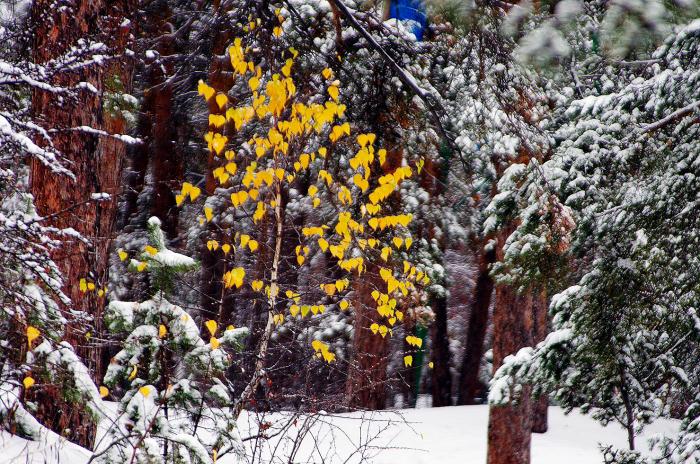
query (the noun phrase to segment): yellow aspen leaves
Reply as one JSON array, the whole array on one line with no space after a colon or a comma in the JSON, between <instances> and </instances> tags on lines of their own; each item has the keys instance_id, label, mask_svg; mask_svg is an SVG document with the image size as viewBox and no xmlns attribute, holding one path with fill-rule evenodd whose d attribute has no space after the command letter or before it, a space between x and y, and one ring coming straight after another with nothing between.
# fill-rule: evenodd
<instances>
[{"instance_id":1,"label":"yellow aspen leaves","mask_svg":"<svg viewBox=\"0 0 700 464\"><path fill-rule=\"evenodd\" d=\"M251 283L251 288L255 291L260 291L262 288L264 284L263 285L263 281L259 280L253 280Z\"/></svg>"},{"instance_id":2,"label":"yellow aspen leaves","mask_svg":"<svg viewBox=\"0 0 700 464\"><path fill-rule=\"evenodd\" d=\"M392 242L397 249L400 249L404 242L403 238L398 237L394 237L392 240Z\"/></svg>"},{"instance_id":3,"label":"yellow aspen leaves","mask_svg":"<svg viewBox=\"0 0 700 464\"><path fill-rule=\"evenodd\" d=\"M164 338L167 334L167 329L165 325L161 324L160 323L158 334L159 334L159 338Z\"/></svg>"},{"instance_id":4,"label":"yellow aspen leaves","mask_svg":"<svg viewBox=\"0 0 700 464\"><path fill-rule=\"evenodd\" d=\"M283 32L282 28L280 26L276 26L273 30L273 35L276 37L281 37L281 36Z\"/></svg>"},{"instance_id":5,"label":"yellow aspen leaves","mask_svg":"<svg viewBox=\"0 0 700 464\"><path fill-rule=\"evenodd\" d=\"M35 384L35 379L30 376L28 376L24 378L23 381L24 388L28 390L30 388Z\"/></svg>"},{"instance_id":6,"label":"yellow aspen leaves","mask_svg":"<svg viewBox=\"0 0 700 464\"><path fill-rule=\"evenodd\" d=\"M277 325L281 325L284 321L284 315L282 314L274 314L273 317L273 322Z\"/></svg>"},{"instance_id":7,"label":"yellow aspen leaves","mask_svg":"<svg viewBox=\"0 0 700 464\"><path fill-rule=\"evenodd\" d=\"M333 72L331 69L327 68L325 68L322 72L323 77L328 80L333 76Z\"/></svg>"},{"instance_id":8,"label":"yellow aspen leaves","mask_svg":"<svg viewBox=\"0 0 700 464\"><path fill-rule=\"evenodd\" d=\"M299 313L301 308L300 307L300 306L296 304L292 304L289 309L290 313L292 317L296 317Z\"/></svg>"},{"instance_id":9,"label":"yellow aspen leaves","mask_svg":"<svg viewBox=\"0 0 700 464\"><path fill-rule=\"evenodd\" d=\"M243 267L239 267L225 273L223 279L224 284L226 288L230 288L234 286L239 289L242 285L245 274Z\"/></svg>"},{"instance_id":10,"label":"yellow aspen leaves","mask_svg":"<svg viewBox=\"0 0 700 464\"><path fill-rule=\"evenodd\" d=\"M329 350L329 345L318 340L314 340L311 345L315 352L318 357L323 359L329 364L336 360L336 355Z\"/></svg>"},{"instance_id":11,"label":"yellow aspen leaves","mask_svg":"<svg viewBox=\"0 0 700 464\"><path fill-rule=\"evenodd\" d=\"M183 201L188 195L191 201L195 201L201 193L201 189L195 186L188 182L184 182L181 191L180 195L182 196Z\"/></svg>"},{"instance_id":12,"label":"yellow aspen leaves","mask_svg":"<svg viewBox=\"0 0 700 464\"><path fill-rule=\"evenodd\" d=\"M417 169L417 173L420 174L424 165L425 161L422 157L416 164Z\"/></svg>"},{"instance_id":13,"label":"yellow aspen leaves","mask_svg":"<svg viewBox=\"0 0 700 464\"><path fill-rule=\"evenodd\" d=\"M413 362L413 358L412 355L407 355L403 357L405 367L411 367Z\"/></svg>"},{"instance_id":14,"label":"yellow aspen leaves","mask_svg":"<svg viewBox=\"0 0 700 464\"><path fill-rule=\"evenodd\" d=\"M413 242L413 239L410 237L409 237L404 240L405 249L406 247L407 251L411 246Z\"/></svg>"},{"instance_id":15,"label":"yellow aspen leaves","mask_svg":"<svg viewBox=\"0 0 700 464\"><path fill-rule=\"evenodd\" d=\"M211 221L213 218L213 209L210 207L206 207L205 205L204 210L205 217L207 221L207 222L211 222Z\"/></svg>"},{"instance_id":16,"label":"yellow aspen leaves","mask_svg":"<svg viewBox=\"0 0 700 464\"><path fill-rule=\"evenodd\" d=\"M218 323L214 320L209 320L205 322L205 326L211 335L211 337L215 335L218 328Z\"/></svg>"},{"instance_id":17,"label":"yellow aspen leaves","mask_svg":"<svg viewBox=\"0 0 700 464\"><path fill-rule=\"evenodd\" d=\"M239 240L240 246L244 248L248 244L250 240L250 236L246 234L242 234L241 236L240 234Z\"/></svg>"},{"instance_id":18,"label":"yellow aspen leaves","mask_svg":"<svg viewBox=\"0 0 700 464\"><path fill-rule=\"evenodd\" d=\"M219 244L218 241L214 240L208 240L207 243L207 249L210 251L214 251L218 249L219 248Z\"/></svg>"},{"instance_id":19,"label":"yellow aspen leaves","mask_svg":"<svg viewBox=\"0 0 700 464\"><path fill-rule=\"evenodd\" d=\"M87 281L85 278L81 278L79 282L79 288L82 293L88 292L87 291Z\"/></svg>"},{"instance_id":20,"label":"yellow aspen leaves","mask_svg":"<svg viewBox=\"0 0 700 464\"><path fill-rule=\"evenodd\" d=\"M134 364L131 372L128 378L129 381L131 381L135 379L137 375L138 371L138 366Z\"/></svg>"},{"instance_id":21,"label":"yellow aspen leaves","mask_svg":"<svg viewBox=\"0 0 700 464\"><path fill-rule=\"evenodd\" d=\"M151 256L155 256L158 252L158 251L155 247L148 245L146 245L144 249L145 252Z\"/></svg>"},{"instance_id":22,"label":"yellow aspen leaves","mask_svg":"<svg viewBox=\"0 0 700 464\"><path fill-rule=\"evenodd\" d=\"M346 300L341 300L339 304L339 308L344 311L345 310L349 307L349 302Z\"/></svg>"},{"instance_id":23,"label":"yellow aspen leaves","mask_svg":"<svg viewBox=\"0 0 700 464\"><path fill-rule=\"evenodd\" d=\"M108 388L104 386L100 386L99 389L99 393L101 398L104 398L108 396L109 394L109 390Z\"/></svg>"},{"instance_id":24,"label":"yellow aspen leaves","mask_svg":"<svg viewBox=\"0 0 700 464\"><path fill-rule=\"evenodd\" d=\"M119 258L122 262L126 260L128 257L128 253L122 249L120 248L117 253L118 253Z\"/></svg>"},{"instance_id":25,"label":"yellow aspen leaves","mask_svg":"<svg viewBox=\"0 0 700 464\"><path fill-rule=\"evenodd\" d=\"M388 332L389 329L384 325L380 325L378 330L383 339L384 338Z\"/></svg>"},{"instance_id":26,"label":"yellow aspen leaves","mask_svg":"<svg viewBox=\"0 0 700 464\"><path fill-rule=\"evenodd\" d=\"M381 258L386 262L391 254L391 248L387 247L383 247L381 253Z\"/></svg>"},{"instance_id":27,"label":"yellow aspen leaves","mask_svg":"<svg viewBox=\"0 0 700 464\"><path fill-rule=\"evenodd\" d=\"M231 245L229 244L223 244L221 247L222 250L225 255L226 255L230 252L231 248Z\"/></svg>"},{"instance_id":28,"label":"yellow aspen leaves","mask_svg":"<svg viewBox=\"0 0 700 464\"><path fill-rule=\"evenodd\" d=\"M248 246L251 252L255 252L259 247L259 245L257 241L255 240L251 240L248 242Z\"/></svg>"},{"instance_id":29,"label":"yellow aspen leaves","mask_svg":"<svg viewBox=\"0 0 700 464\"><path fill-rule=\"evenodd\" d=\"M431 369L435 368L434 367L434 363L432 361L428 363L428 367Z\"/></svg>"},{"instance_id":30,"label":"yellow aspen leaves","mask_svg":"<svg viewBox=\"0 0 700 464\"><path fill-rule=\"evenodd\" d=\"M139 390L138 390L141 395L147 398L151 393L151 387L147 385L140 387Z\"/></svg>"},{"instance_id":31,"label":"yellow aspen leaves","mask_svg":"<svg viewBox=\"0 0 700 464\"><path fill-rule=\"evenodd\" d=\"M198 94L204 96L205 99L208 100L215 94L215 89L206 84L202 79L198 83Z\"/></svg>"},{"instance_id":32,"label":"yellow aspen leaves","mask_svg":"<svg viewBox=\"0 0 700 464\"><path fill-rule=\"evenodd\" d=\"M422 345L423 341L421 338L411 335L410 335L406 337L406 342L411 345L420 348Z\"/></svg>"},{"instance_id":33,"label":"yellow aspen leaves","mask_svg":"<svg viewBox=\"0 0 700 464\"><path fill-rule=\"evenodd\" d=\"M26 330L26 334L28 345L28 346L31 350L32 343L40 336L40 331L36 328L30 325L31 326L28 326Z\"/></svg>"},{"instance_id":34,"label":"yellow aspen leaves","mask_svg":"<svg viewBox=\"0 0 700 464\"><path fill-rule=\"evenodd\" d=\"M139 262L136 264L136 268L138 272L143 272L147 267L147 263L145 262Z\"/></svg>"},{"instance_id":35,"label":"yellow aspen leaves","mask_svg":"<svg viewBox=\"0 0 700 464\"><path fill-rule=\"evenodd\" d=\"M220 343L218 339L217 338L212 336L210 339L210 345L212 350L213 350L217 349L220 345Z\"/></svg>"}]
</instances>

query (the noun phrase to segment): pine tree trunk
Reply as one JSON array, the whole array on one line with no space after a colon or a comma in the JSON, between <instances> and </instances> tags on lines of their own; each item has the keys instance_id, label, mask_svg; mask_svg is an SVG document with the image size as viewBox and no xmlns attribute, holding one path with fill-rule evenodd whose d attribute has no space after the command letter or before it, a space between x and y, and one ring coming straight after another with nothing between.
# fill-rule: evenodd
<instances>
[{"instance_id":1,"label":"pine tree trunk","mask_svg":"<svg viewBox=\"0 0 700 464\"><path fill-rule=\"evenodd\" d=\"M82 89L75 99L36 89L32 95L32 111L45 127L58 130L52 134L52 143L66 161L76 179L57 175L37 160L32 160L30 178L31 189L39 214L51 218L46 222L60 228L72 227L90 242L64 240L62 248L54 252L52 256L64 275L66 292L76 309L83 311L93 318L94 328L69 324L66 328L66 339L77 347L78 354L84 359L99 382L106 368L103 347L92 342L102 336L102 312L105 301L96 291L84 293L80 291L78 283L81 278L90 279L99 290L107 285L108 255L115 220L116 206L125 147L122 142L109 138L102 138L74 129L84 126L109 132L124 132L126 123L120 112L105 105L108 92L130 92L132 67L127 59L106 67L88 66L54 74L52 84L71 88L80 82L87 82L97 89L96 93ZM37 0L32 3L33 43L33 56L36 63L44 63L61 56L73 48L80 48L78 41L82 39L107 42L109 52L118 54L127 43L130 34L128 22L121 22L133 12L130 0L110 2L82 0L57 9L53 0ZM78 414L71 415L56 396L46 391L44 410L54 418L46 423L60 432L69 429L69 438L88 446L92 440L91 422ZM104 192L110 195L109 199L97 202L90 195Z\"/></svg>"},{"instance_id":2,"label":"pine tree trunk","mask_svg":"<svg viewBox=\"0 0 700 464\"><path fill-rule=\"evenodd\" d=\"M352 306L355 312L352 361L349 366L348 378L346 387L348 404L349 408L367 409L371 410L384 409L386 404L386 389L388 354L388 347L387 338L371 332L370 327L373 322L382 323L376 309L376 303L370 293L383 284L376 265L370 263L361 279L355 279L353 287Z\"/></svg>"},{"instance_id":3,"label":"pine tree trunk","mask_svg":"<svg viewBox=\"0 0 700 464\"><path fill-rule=\"evenodd\" d=\"M488 326L489 308L494 286L489 267L495 260L495 249L483 250L483 242L480 249L478 273L473 292L473 296L470 307L469 322L466 336L464 356L462 362L457 405L474 404L475 397L481 392L485 390L479 379L482 358L484 353L484 343Z\"/></svg>"},{"instance_id":4,"label":"pine tree trunk","mask_svg":"<svg viewBox=\"0 0 700 464\"><path fill-rule=\"evenodd\" d=\"M517 403L501 406L492 405L489 410L488 443L487 460L488 464L530 464L530 448L533 408L530 396L530 387L525 385ZM493 366L494 372L501 366L505 357L516 352L521 348L532 345L533 335L533 294L529 292L517 292L514 288L503 285L497 285L493 318ZM497 259L503 260L503 245L513 229L507 227L498 234Z\"/></svg>"},{"instance_id":5,"label":"pine tree trunk","mask_svg":"<svg viewBox=\"0 0 700 464\"><path fill-rule=\"evenodd\" d=\"M535 294L533 303L534 327L534 344L544 340L548 332L548 302L546 292L543 290ZM542 395L533 400L533 410L532 433L545 433L548 429L548 414L549 400L547 395Z\"/></svg>"},{"instance_id":6,"label":"pine tree trunk","mask_svg":"<svg viewBox=\"0 0 700 464\"><path fill-rule=\"evenodd\" d=\"M449 340L447 330L448 323L447 304L447 298L444 293L432 296L432 308L435 315L435 319L432 326L432 360L434 364L432 371L432 407L448 406L452 406L450 361Z\"/></svg>"}]
</instances>

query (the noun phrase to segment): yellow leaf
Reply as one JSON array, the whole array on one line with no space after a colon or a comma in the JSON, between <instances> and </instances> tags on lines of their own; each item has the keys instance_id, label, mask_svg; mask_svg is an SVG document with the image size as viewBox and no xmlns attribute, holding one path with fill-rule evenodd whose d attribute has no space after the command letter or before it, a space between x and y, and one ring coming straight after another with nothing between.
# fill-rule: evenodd
<instances>
[{"instance_id":1,"label":"yellow leaf","mask_svg":"<svg viewBox=\"0 0 700 464\"><path fill-rule=\"evenodd\" d=\"M109 395L109 391L107 387L103 386L100 386L99 391L101 398L104 398L108 396Z\"/></svg>"},{"instance_id":2,"label":"yellow leaf","mask_svg":"<svg viewBox=\"0 0 700 464\"><path fill-rule=\"evenodd\" d=\"M331 79L331 78L333 74L332 70L328 68L325 68L322 72L323 77L326 79Z\"/></svg>"},{"instance_id":3,"label":"yellow leaf","mask_svg":"<svg viewBox=\"0 0 700 464\"><path fill-rule=\"evenodd\" d=\"M319 238L318 240L318 244L322 251L324 252L328 249L329 245L327 241L324 239L323 238Z\"/></svg>"},{"instance_id":4,"label":"yellow leaf","mask_svg":"<svg viewBox=\"0 0 700 464\"><path fill-rule=\"evenodd\" d=\"M259 245L257 241L255 240L250 240L248 244L248 246L251 252L255 252L258 249Z\"/></svg>"},{"instance_id":5,"label":"yellow leaf","mask_svg":"<svg viewBox=\"0 0 700 464\"><path fill-rule=\"evenodd\" d=\"M120 259L122 262L126 260L128 257L128 253L123 250L124 249L119 249L118 251L118 255Z\"/></svg>"},{"instance_id":6,"label":"yellow leaf","mask_svg":"<svg viewBox=\"0 0 700 464\"><path fill-rule=\"evenodd\" d=\"M334 85L330 85L327 90L329 95L330 95L333 100L337 101L339 96L339 90L337 86Z\"/></svg>"},{"instance_id":7,"label":"yellow leaf","mask_svg":"<svg viewBox=\"0 0 700 464\"><path fill-rule=\"evenodd\" d=\"M339 304L340 309L342 310L346 310L349 306L349 304L347 300L342 300Z\"/></svg>"},{"instance_id":8,"label":"yellow leaf","mask_svg":"<svg viewBox=\"0 0 700 464\"><path fill-rule=\"evenodd\" d=\"M313 207L315 208L319 206L321 202L321 199L317 197L313 199Z\"/></svg>"},{"instance_id":9,"label":"yellow leaf","mask_svg":"<svg viewBox=\"0 0 700 464\"><path fill-rule=\"evenodd\" d=\"M413 358L411 355L406 355L408 356L404 356L404 363L405 367L409 367L412 366Z\"/></svg>"},{"instance_id":10,"label":"yellow leaf","mask_svg":"<svg viewBox=\"0 0 700 464\"><path fill-rule=\"evenodd\" d=\"M302 318L307 316L310 310L310 306L308 305L302 305L301 308L301 314Z\"/></svg>"},{"instance_id":11,"label":"yellow leaf","mask_svg":"<svg viewBox=\"0 0 700 464\"><path fill-rule=\"evenodd\" d=\"M254 76L253 77L249 79L248 84L251 90L251 91L255 91L259 88L260 82L258 78Z\"/></svg>"},{"instance_id":12,"label":"yellow leaf","mask_svg":"<svg viewBox=\"0 0 700 464\"><path fill-rule=\"evenodd\" d=\"M210 222L213 218L213 209L205 206L204 208L204 212L207 222Z\"/></svg>"},{"instance_id":13,"label":"yellow leaf","mask_svg":"<svg viewBox=\"0 0 700 464\"><path fill-rule=\"evenodd\" d=\"M296 317L299 312L300 312L300 308L298 305L294 304L292 305L291 305L289 309L292 316L292 317Z\"/></svg>"},{"instance_id":14,"label":"yellow leaf","mask_svg":"<svg viewBox=\"0 0 700 464\"><path fill-rule=\"evenodd\" d=\"M229 253L231 249L231 245L227 244L223 244L221 247L224 254L228 254Z\"/></svg>"},{"instance_id":15,"label":"yellow leaf","mask_svg":"<svg viewBox=\"0 0 700 464\"><path fill-rule=\"evenodd\" d=\"M276 37L280 37L282 34L282 28L278 26L276 26L273 30L273 35Z\"/></svg>"},{"instance_id":16,"label":"yellow leaf","mask_svg":"<svg viewBox=\"0 0 700 464\"><path fill-rule=\"evenodd\" d=\"M32 326L28 326L26 330L26 335L29 347L31 348L31 346L34 340L39 337L40 333L40 331L36 328Z\"/></svg>"},{"instance_id":17,"label":"yellow leaf","mask_svg":"<svg viewBox=\"0 0 700 464\"><path fill-rule=\"evenodd\" d=\"M85 278L81 278L79 282L79 287L81 292L85 293L87 290L87 282Z\"/></svg>"},{"instance_id":18,"label":"yellow leaf","mask_svg":"<svg viewBox=\"0 0 700 464\"><path fill-rule=\"evenodd\" d=\"M228 99L226 95L222 93L217 94L217 95L215 100L220 109L223 109L226 104L228 103Z\"/></svg>"},{"instance_id":19,"label":"yellow leaf","mask_svg":"<svg viewBox=\"0 0 700 464\"><path fill-rule=\"evenodd\" d=\"M297 262L299 266L303 265L304 261L305 261L305 257L301 255L298 255L296 258Z\"/></svg>"},{"instance_id":20,"label":"yellow leaf","mask_svg":"<svg viewBox=\"0 0 700 464\"><path fill-rule=\"evenodd\" d=\"M94 283L92 282L88 282L87 287L89 291L94 291L96 287Z\"/></svg>"},{"instance_id":21,"label":"yellow leaf","mask_svg":"<svg viewBox=\"0 0 700 464\"><path fill-rule=\"evenodd\" d=\"M217 349L220 345L220 344L219 340L215 337L211 337L210 339L210 343L212 350Z\"/></svg>"},{"instance_id":22,"label":"yellow leaf","mask_svg":"<svg viewBox=\"0 0 700 464\"><path fill-rule=\"evenodd\" d=\"M209 320L205 322L205 325L208 330L212 336L214 336L217 330L218 326L217 322L214 320Z\"/></svg>"},{"instance_id":23,"label":"yellow leaf","mask_svg":"<svg viewBox=\"0 0 700 464\"><path fill-rule=\"evenodd\" d=\"M138 366L136 365L134 365L132 371L129 376L128 379L128 380L132 381L131 380L135 379L138 371Z\"/></svg>"},{"instance_id":24,"label":"yellow leaf","mask_svg":"<svg viewBox=\"0 0 700 464\"><path fill-rule=\"evenodd\" d=\"M388 331L388 329L386 326L382 325L380 326L379 327L379 332L383 339L385 337Z\"/></svg>"},{"instance_id":25,"label":"yellow leaf","mask_svg":"<svg viewBox=\"0 0 700 464\"><path fill-rule=\"evenodd\" d=\"M139 262L136 267L138 272L142 272L146 269L147 265L147 263L143 262Z\"/></svg>"},{"instance_id":26,"label":"yellow leaf","mask_svg":"<svg viewBox=\"0 0 700 464\"><path fill-rule=\"evenodd\" d=\"M147 397L150 395L151 391L151 387L146 385L139 388L139 394L140 392L142 396Z\"/></svg>"},{"instance_id":27,"label":"yellow leaf","mask_svg":"<svg viewBox=\"0 0 700 464\"><path fill-rule=\"evenodd\" d=\"M241 247L245 247L248 243L250 240L250 236L246 234L242 234L240 237L240 245Z\"/></svg>"},{"instance_id":28,"label":"yellow leaf","mask_svg":"<svg viewBox=\"0 0 700 464\"><path fill-rule=\"evenodd\" d=\"M149 255L154 256L158 253L158 251L155 247L148 245L143 249L149 254Z\"/></svg>"},{"instance_id":29,"label":"yellow leaf","mask_svg":"<svg viewBox=\"0 0 700 464\"><path fill-rule=\"evenodd\" d=\"M203 95L204 96L206 100L208 100L214 95L215 91L212 87L208 86L203 80L200 80L198 84L198 91L199 95Z\"/></svg>"},{"instance_id":30,"label":"yellow leaf","mask_svg":"<svg viewBox=\"0 0 700 464\"><path fill-rule=\"evenodd\" d=\"M27 389L31 388L35 383L35 381L32 377L28 376L29 377L25 377L23 381L24 388Z\"/></svg>"},{"instance_id":31,"label":"yellow leaf","mask_svg":"<svg viewBox=\"0 0 700 464\"><path fill-rule=\"evenodd\" d=\"M261 290L263 286L263 282L260 280L255 280L251 282L251 286L254 291L259 291Z\"/></svg>"},{"instance_id":32,"label":"yellow leaf","mask_svg":"<svg viewBox=\"0 0 700 464\"><path fill-rule=\"evenodd\" d=\"M372 332L372 333L376 335L379 329L379 325L377 323L373 323L372 325L371 323L370 329Z\"/></svg>"},{"instance_id":33,"label":"yellow leaf","mask_svg":"<svg viewBox=\"0 0 700 464\"><path fill-rule=\"evenodd\" d=\"M410 248L413 242L413 239L410 237L409 237L404 240L405 248L408 249Z\"/></svg>"},{"instance_id":34,"label":"yellow leaf","mask_svg":"<svg viewBox=\"0 0 700 464\"><path fill-rule=\"evenodd\" d=\"M185 197L186 196L182 194L178 194L175 198L176 198L176 204L178 207L181 206L184 201Z\"/></svg>"},{"instance_id":35,"label":"yellow leaf","mask_svg":"<svg viewBox=\"0 0 700 464\"><path fill-rule=\"evenodd\" d=\"M428 365L430 369L433 369L434 368L434 364L431 360Z\"/></svg>"},{"instance_id":36,"label":"yellow leaf","mask_svg":"<svg viewBox=\"0 0 700 464\"><path fill-rule=\"evenodd\" d=\"M193 187L190 192L189 194L190 198L191 201L195 201L196 199L200 194L201 193L201 189L198 187Z\"/></svg>"},{"instance_id":37,"label":"yellow leaf","mask_svg":"<svg viewBox=\"0 0 700 464\"><path fill-rule=\"evenodd\" d=\"M402 238L398 237L394 237L392 240L393 243L397 249L401 249L399 248L403 245L404 241Z\"/></svg>"},{"instance_id":38,"label":"yellow leaf","mask_svg":"<svg viewBox=\"0 0 700 464\"><path fill-rule=\"evenodd\" d=\"M162 324L160 324L159 327L159 338L163 338L166 336L167 332L166 326Z\"/></svg>"}]
</instances>

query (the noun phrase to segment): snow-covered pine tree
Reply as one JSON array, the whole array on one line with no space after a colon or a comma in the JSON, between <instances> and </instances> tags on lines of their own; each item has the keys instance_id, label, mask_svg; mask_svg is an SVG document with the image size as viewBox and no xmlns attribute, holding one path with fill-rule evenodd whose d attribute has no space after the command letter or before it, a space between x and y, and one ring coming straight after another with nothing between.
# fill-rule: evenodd
<instances>
[{"instance_id":1,"label":"snow-covered pine tree","mask_svg":"<svg viewBox=\"0 0 700 464\"><path fill-rule=\"evenodd\" d=\"M102 462L118 462L209 463L226 454L239 452L240 438L237 431L229 380L225 374L231 362L233 351L240 349L242 340L248 333L248 329L228 327L222 330L213 319L204 324L211 337L207 343L201 336L199 327L187 312L166 300L181 274L196 269L199 265L192 259L167 248L159 219L151 216L147 225L150 241L138 258L129 260L129 270L149 273L153 293L149 300L141 302L111 301L106 312L106 322L113 333L124 335L121 351L113 358L105 377L105 384L121 395L118 417L96 449ZM126 261L125 251L119 251Z\"/></svg>"},{"instance_id":2,"label":"snow-covered pine tree","mask_svg":"<svg viewBox=\"0 0 700 464\"><path fill-rule=\"evenodd\" d=\"M577 281L554 297L550 307L555 331L534 349L525 349L509 359L493 380L491 400L500 401L511 397L516 383L529 382L551 391L566 409L577 407L604 423L618 422L628 430L628 450L607 449L604 456L608 462L643 462L637 451L636 435L650 422L660 417L683 416L679 438L664 440L651 462L677 463L696 459L700 444L697 358L700 351L700 320L697 316L699 269L697 197L700 190L697 178L699 145L698 119L700 24L697 20L676 29L656 52L637 61L633 75L615 82L604 75L598 79L598 92L591 86L590 95L572 102L563 114L564 122L555 134L559 145L552 159L537 169L541 187L555 193L570 208L577 226L570 240ZM514 237L513 263L517 262L525 243ZM533 174L525 184L537 183Z\"/></svg>"}]
</instances>

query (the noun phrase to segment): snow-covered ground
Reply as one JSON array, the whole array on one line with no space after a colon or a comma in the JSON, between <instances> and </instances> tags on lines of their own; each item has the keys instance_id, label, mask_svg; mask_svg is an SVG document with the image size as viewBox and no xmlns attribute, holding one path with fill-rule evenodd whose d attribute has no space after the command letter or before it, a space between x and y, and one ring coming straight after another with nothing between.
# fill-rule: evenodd
<instances>
[{"instance_id":1,"label":"snow-covered ground","mask_svg":"<svg viewBox=\"0 0 700 464\"><path fill-rule=\"evenodd\" d=\"M286 462L300 431L308 429L296 452L293 462L304 463L327 463L344 462L352 452L356 452L348 462L371 462L379 464L443 464L484 463L486 454L487 406L460 406L440 408L410 409L390 412L356 413L339 416L322 415L309 418L290 418L287 432L268 440L247 439L245 443L247 458L242 462L249 462L255 448L257 456L255 462ZM565 456L566 464L587 464L602 462L598 444L626 447L626 435L621 427L613 425L604 428L590 418L575 412L567 416L557 406L549 409L549 433L532 435L532 462L536 464L559 464ZM3 432L0 435L0 463L39 463L86 464L91 453L53 435L41 442L30 442ZM638 438L638 448L645 448L646 440L656 434L673 434L677 424L672 421L659 421L648 428L643 436ZM243 414L240 421L241 434L244 438L252 436L259 418ZM232 455L219 457L217 464L238 462ZM283 416L276 414L262 419L266 422L279 423ZM268 460L274 449L278 457L272 461ZM274 433L274 425L265 432Z\"/></svg>"}]
</instances>

